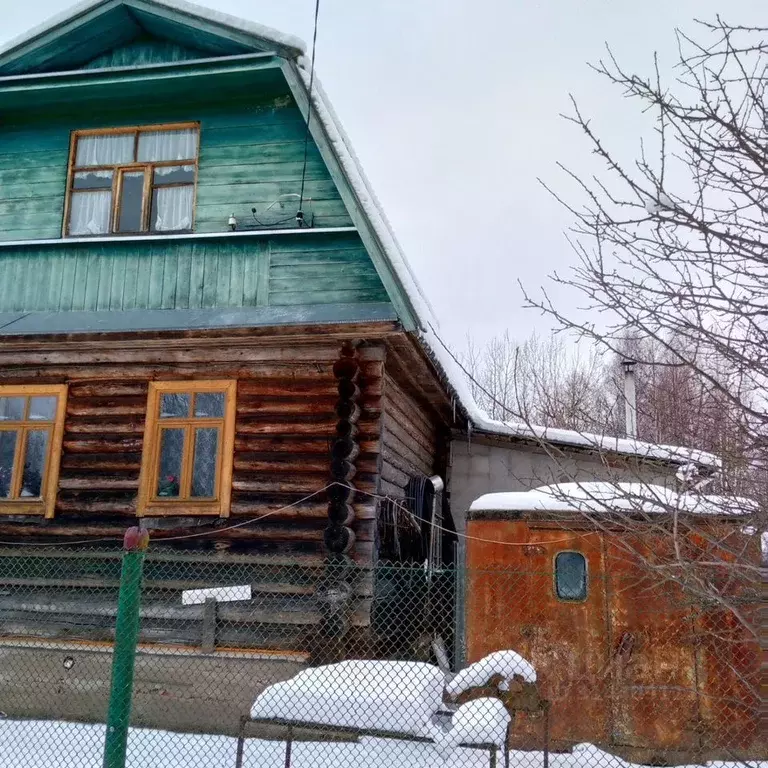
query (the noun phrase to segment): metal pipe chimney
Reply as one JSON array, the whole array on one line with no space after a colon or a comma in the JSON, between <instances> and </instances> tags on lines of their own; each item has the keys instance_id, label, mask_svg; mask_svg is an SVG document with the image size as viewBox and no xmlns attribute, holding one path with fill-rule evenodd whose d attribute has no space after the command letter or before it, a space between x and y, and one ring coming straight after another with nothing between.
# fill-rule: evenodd
<instances>
[{"instance_id":1,"label":"metal pipe chimney","mask_svg":"<svg viewBox=\"0 0 768 768\"><path fill-rule=\"evenodd\" d=\"M636 393L635 370L636 362L633 360L623 360L622 364L624 371L625 422L626 436L630 438L637 438L637 406Z\"/></svg>"}]
</instances>

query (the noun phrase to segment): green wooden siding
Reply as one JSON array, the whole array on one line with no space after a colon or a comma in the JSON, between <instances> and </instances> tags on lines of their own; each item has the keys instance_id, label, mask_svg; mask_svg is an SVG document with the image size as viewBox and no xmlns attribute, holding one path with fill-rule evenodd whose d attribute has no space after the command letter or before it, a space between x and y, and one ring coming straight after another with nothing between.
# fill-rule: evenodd
<instances>
[{"instance_id":1,"label":"green wooden siding","mask_svg":"<svg viewBox=\"0 0 768 768\"><path fill-rule=\"evenodd\" d=\"M305 122L291 97L285 96L260 104L230 103L226 105L215 105L100 111L100 117L46 114L45 122L6 124L0 131L0 241L58 238L62 228L70 132L74 129L128 125L144 125L185 120L201 121L201 147L195 231L205 233L226 231L228 216L234 212L241 221L249 221L253 205L260 211L281 195L300 192L304 152ZM349 226L351 219L314 142L310 141L305 188L318 227Z\"/></svg>"},{"instance_id":2,"label":"green wooden siding","mask_svg":"<svg viewBox=\"0 0 768 768\"><path fill-rule=\"evenodd\" d=\"M318 233L267 238L229 237L140 243L115 241L73 245L6 246L0 249L0 312L224 308L370 302L387 302L387 294L358 234Z\"/></svg>"},{"instance_id":3,"label":"green wooden siding","mask_svg":"<svg viewBox=\"0 0 768 768\"><path fill-rule=\"evenodd\" d=\"M82 69L91 69L115 67L141 66L151 64L185 61L210 57L209 53L203 51L190 49L167 41L147 39L135 41L127 45L115 48L105 54L94 59L85 65Z\"/></svg>"}]
</instances>

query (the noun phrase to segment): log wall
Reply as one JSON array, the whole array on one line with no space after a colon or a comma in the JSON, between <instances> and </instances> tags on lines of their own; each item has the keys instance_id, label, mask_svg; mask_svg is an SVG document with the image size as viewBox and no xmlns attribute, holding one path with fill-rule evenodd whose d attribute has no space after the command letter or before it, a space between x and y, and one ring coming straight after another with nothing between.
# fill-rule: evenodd
<instances>
[{"instance_id":1,"label":"log wall","mask_svg":"<svg viewBox=\"0 0 768 768\"><path fill-rule=\"evenodd\" d=\"M389 373L384 374L384 406L381 430L381 465L380 490L383 495L403 499L408 481L415 476L444 475L445 446L442 446L439 436L439 422L432 410L421 404L413 393L408 391Z\"/></svg>"},{"instance_id":2,"label":"log wall","mask_svg":"<svg viewBox=\"0 0 768 768\"><path fill-rule=\"evenodd\" d=\"M322 490L330 480L331 443L336 434L338 385L332 368L340 353L340 340L303 342L266 340L179 340L137 343L118 348L87 343L34 349L0 345L0 384L67 383L69 389L57 503L52 522L33 517L13 518L0 516L0 537L30 540L79 540L90 537L119 536L135 521L147 394L151 380L237 379L238 387L231 521L260 515L288 505L296 505L271 515L269 519L246 527L213 533L222 523L210 518L175 517L162 521L163 530L153 531L153 540L208 527L220 548L323 557L323 533L328 523L328 503ZM355 484L362 491L376 491L384 349L376 342L360 346L360 453L357 458ZM375 508L374 499L361 495L354 501L355 558L364 563L371 559Z\"/></svg>"}]
</instances>

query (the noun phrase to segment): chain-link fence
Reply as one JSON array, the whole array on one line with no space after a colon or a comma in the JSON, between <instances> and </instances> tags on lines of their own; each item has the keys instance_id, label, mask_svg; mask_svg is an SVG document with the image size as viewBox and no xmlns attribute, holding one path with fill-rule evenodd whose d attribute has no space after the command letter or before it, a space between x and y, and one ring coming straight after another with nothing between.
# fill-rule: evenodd
<instances>
[{"instance_id":1,"label":"chain-link fence","mask_svg":"<svg viewBox=\"0 0 768 768\"><path fill-rule=\"evenodd\" d=\"M650 579L593 575L582 591L564 589L552 573L446 569L381 564L372 569L347 560L327 562L299 552L289 559L211 551L166 551L153 545L144 557L126 765L136 768L235 768L458 765L601 766L698 764L710 760L753 768L768 758L761 718L759 634L740 617L715 605L701 605ZM116 622L129 591L120 599L122 551L19 547L0 548L0 765L18 768L95 768L104 764L105 737L121 728L120 711L110 708L111 681L129 687L132 671L113 663ZM117 633L125 641L131 629L123 623Z\"/></svg>"}]
</instances>

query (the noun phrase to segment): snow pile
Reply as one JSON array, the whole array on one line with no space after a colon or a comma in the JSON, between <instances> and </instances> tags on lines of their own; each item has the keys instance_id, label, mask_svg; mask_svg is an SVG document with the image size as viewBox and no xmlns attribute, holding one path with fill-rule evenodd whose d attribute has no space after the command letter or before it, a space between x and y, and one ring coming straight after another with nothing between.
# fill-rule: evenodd
<instances>
[{"instance_id":1,"label":"snow pile","mask_svg":"<svg viewBox=\"0 0 768 768\"><path fill-rule=\"evenodd\" d=\"M290 680L269 686L256 700L251 711L252 718L267 719L274 718L343 727L386 730L421 735L429 728L432 716L441 708L444 685L444 675L437 667L426 663L390 661L345 661L336 664L304 670Z\"/></svg>"},{"instance_id":2,"label":"snow pile","mask_svg":"<svg viewBox=\"0 0 768 768\"><path fill-rule=\"evenodd\" d=\"M599 513L618 512L668 513L675 510L687 514L701 514L722 516L739 515L748 515L756 511L757 506L753 500L739 497L730 497L689 493L681 494L663 486L640 483L583 482L579 483L566 483L544 486L529 491L484 494L472 503L469 511L553 511Z\"/></svg>"},{"instance_id":3,"label":"snow pile","mask_svg":"<svg viewBox=\"0 0 768 768\"><path fill-rule=\"evenodd\" d=\"M472 688L485 685L493 675L501 675L506 680L512 679L514 675L520 675L526 682L535 683L537 678L533 665L514 650L502 650L492 653L462 670L449 682L446 688L447 693L454 697ZM500 687L504 690L508 689L508 685L502 683Z\"/></svg>"},{"instance_id":4,"label":"snow pile","mask_svg":"<svg viewBox=\"0 0 768 768\"><path fill-rule=\"evenodd\" d=\"M453 714L451 730L434 735L435 750L445 759L461 744L475 745L484 744L492 744L502 749L505 747L511 717L501 701L493 698L480 698L464 704Z\"/></svg>"}]
</instances>

